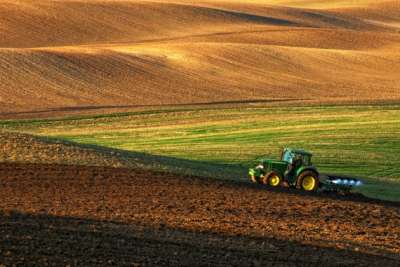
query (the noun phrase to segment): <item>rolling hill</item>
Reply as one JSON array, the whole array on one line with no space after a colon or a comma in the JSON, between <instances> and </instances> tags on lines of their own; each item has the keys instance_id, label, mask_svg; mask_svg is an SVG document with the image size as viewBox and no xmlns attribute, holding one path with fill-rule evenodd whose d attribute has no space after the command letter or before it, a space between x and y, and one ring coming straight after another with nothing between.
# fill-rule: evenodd
<instances>
[{"instance_id":1,"label":"rolling hill","mask_svg":"<svg viewBox=\"0 0 400 267\"><path fill-rule=\"evenodd\" d=\"M231 101L272 100L285 100L299 102L351 102L400 101L400 48L400 14L397 1L349 1L124 1L29 1L16 1L2 0L0 4L0 109L1 115L51 110L131 107L147 105L172 105Z\"/></svg>"}]
</instances>

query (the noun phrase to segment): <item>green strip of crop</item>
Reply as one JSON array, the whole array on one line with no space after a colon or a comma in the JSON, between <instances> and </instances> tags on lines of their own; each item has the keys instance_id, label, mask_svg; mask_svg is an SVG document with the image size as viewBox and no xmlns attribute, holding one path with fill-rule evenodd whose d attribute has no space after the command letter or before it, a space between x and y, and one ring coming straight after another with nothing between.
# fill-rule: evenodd
<instances>
[{"instance_id":1,"label":"green strip of crop","mask_svg":"<svg viewBox=\"0 0 400 267\"><path fill-rule=\"evenodd\" d=\"M202 109L180 110L116 114L91 117L84 117L55 120L0 121L0 127L8 131L15 131L56 138L84 144L93 144L101 146L156 155L188 160L196 162L237 166L252 166L257 158L265 157L277 159L280 151L284 147L302 148L313 152L315 164L324 172L344 174L370 178L374 180L400 181L400 170L398 166L400 158L400 105L363 105L361 106L335 106L281 107L275 108L267 107L246 107L223 109ZM229 172L228 168L223 170Z\"/></svg>"}]
</instances>

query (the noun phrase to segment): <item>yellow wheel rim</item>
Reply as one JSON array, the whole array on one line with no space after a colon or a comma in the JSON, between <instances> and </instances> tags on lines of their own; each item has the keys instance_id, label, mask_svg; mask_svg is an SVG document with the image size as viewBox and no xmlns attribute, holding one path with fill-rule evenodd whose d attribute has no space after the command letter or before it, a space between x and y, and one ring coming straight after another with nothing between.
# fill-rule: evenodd
<instances>
[{"instance_id":1,"label":"yellow wheel rim","mask_svg":"<svg viewBox=\"0 0 400 267\"><path fill-rule=\"evenodd\" d=\"M276 175L274 175L270 177L269 181L269 185L272 186L278 186L280 182L280 177Z\"/></svg>"},{"instance_id":2,"label":"yellow wheel rim","mask_svg":"<svg viewBox=\"0 0 400 267\"><path fill-rule=\"evenodd\" d=\"M314 190L314 189L316 185L316 179L312 176L307 176L303 178L302 185L303 189L307 191L310 191Z\"/></svg>"}]
</instances>

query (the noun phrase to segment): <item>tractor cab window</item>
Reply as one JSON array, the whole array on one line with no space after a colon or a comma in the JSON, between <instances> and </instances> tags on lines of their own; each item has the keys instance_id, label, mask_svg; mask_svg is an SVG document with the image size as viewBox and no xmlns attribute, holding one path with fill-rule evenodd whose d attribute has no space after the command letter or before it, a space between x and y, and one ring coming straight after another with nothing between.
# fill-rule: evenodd
<instances>
[{"instance_id":1,"label":"tractor cab window","mask_svg":"<svg viewBox=\"0 0 400 267\"><path fill-rule=\"evenodd\" d=\"M298 153L288 150L287 150L283 152L281 160L290 163L288 164L292 164L294 160L299 160L301 161L301 165L309 166L312 164L311 161L311 155L303 153Z\"/></svg>"},{"instance_id":2,"label":"tractor cab window","mask_svg":"<svg viewBox=\"0 0 400 267\"><path fill-rule=\"evenodd\" d=\"M304 166L310 166L311 164L311 156L306 154L295 154L293 159L296 160L297 164L300 164Z\"/></svg>"},{"instance_id":3,"label":"tractor cab window","mask_svg":"<svg viewBox=\"0 0 400 267\"><path fill-rule=\"evenodd\" d=\"M287 162L291 164L293 160L294 154L290 151L285 151L282 156L282 161L283 161Z\"/></svg>"}]
</instances>

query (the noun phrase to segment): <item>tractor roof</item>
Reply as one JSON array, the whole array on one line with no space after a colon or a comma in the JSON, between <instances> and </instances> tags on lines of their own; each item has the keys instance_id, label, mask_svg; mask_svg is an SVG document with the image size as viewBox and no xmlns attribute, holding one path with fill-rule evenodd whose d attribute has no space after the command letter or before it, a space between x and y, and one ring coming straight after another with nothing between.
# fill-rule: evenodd
<instances>
[{"instance_id":1,"label":"tractor roof","mask_svg":"<svg viewBox=\"0 0 400 267\"><path fill-rule=\"evenodd\" d=\"M302 149L297 149L285 148L286 151L289 151L293 153L298 154L308 155L312 156L312 153L309 152Z\"/></svg>"}]
</instances>

